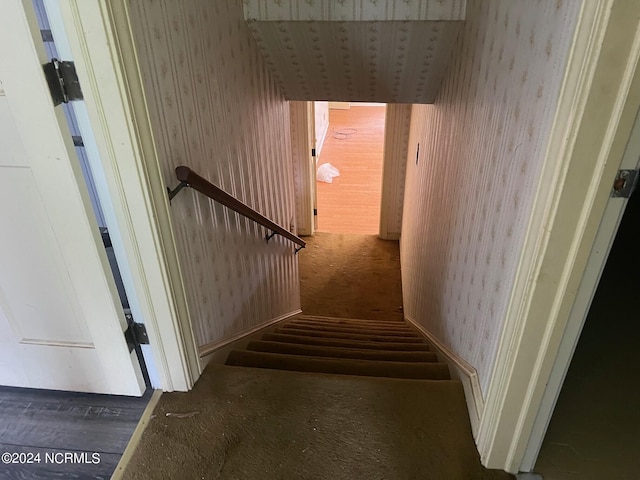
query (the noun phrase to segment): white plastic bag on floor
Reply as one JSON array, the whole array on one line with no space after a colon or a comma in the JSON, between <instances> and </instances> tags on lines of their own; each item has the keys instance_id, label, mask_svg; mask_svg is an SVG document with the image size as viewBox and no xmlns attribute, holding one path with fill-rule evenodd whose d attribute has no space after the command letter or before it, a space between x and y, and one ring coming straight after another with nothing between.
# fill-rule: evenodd
<instances>
[{"instance_id":1,"label":"white plastic bag on floor","mask_svg":"<svg viewBox=\"0 0 640 480\"><path fill-rule=\"evenodd\" d=\"M317 170L317 180L322 182L329 183L333 183L333 178L339 176L340 174L339 170L333 166L329 163L324 163L319 166Z\"/></svg>"}]
</instances>

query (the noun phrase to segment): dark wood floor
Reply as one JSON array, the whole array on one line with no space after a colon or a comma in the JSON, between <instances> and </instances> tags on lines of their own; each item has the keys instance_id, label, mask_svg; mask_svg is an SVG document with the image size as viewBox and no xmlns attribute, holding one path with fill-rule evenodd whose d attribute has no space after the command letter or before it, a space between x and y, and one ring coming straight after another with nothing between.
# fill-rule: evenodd
<instances>
[{"instance_id":1,"label":"dark wood floor","mask_svg":"<svg viewBox=\"0 0 640 480\"><path fill-rule=\"evenodd\" d=\"M151 388L141 398L0 387L0 455L5 454L0 465L0 479L109 479L115 468L152 394ZM32 464L6 464L6 451L21 461L32 459ZM72 460L64 457L70 453L79 454Z\"/></svg>"}]
</instances>

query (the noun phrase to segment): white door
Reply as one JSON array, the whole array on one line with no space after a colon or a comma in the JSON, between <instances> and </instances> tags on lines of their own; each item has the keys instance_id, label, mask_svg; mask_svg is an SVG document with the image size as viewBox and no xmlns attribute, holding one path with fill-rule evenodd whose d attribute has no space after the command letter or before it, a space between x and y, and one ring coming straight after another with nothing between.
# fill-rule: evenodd
<instances>
[{"instance_id":1,"label":"white door","mask_svg":"<svg viewBox=\"0 0 640 480\"><path fill-rule=\"evenodd\" d=\"M130 353L123 335L126 324L102 244L70 136L60 107L54 108L42 70L46 58L31 3L14 0L2 0L0 19L0 385L141 396L145 386L134 351Z\"/></svg>"}]
</instances>

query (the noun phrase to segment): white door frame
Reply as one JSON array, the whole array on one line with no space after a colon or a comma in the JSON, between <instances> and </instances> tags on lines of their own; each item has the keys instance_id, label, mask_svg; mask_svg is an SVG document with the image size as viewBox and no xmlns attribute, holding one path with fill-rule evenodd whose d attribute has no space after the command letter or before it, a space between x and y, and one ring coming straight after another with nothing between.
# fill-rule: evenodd
<instances>
[{"instance_id":1,"label":"white door frame","mask_svg":"<svg viewBox=\"0 0 640 480\"><path fill-rule=\"evenodd\" d=\"M315 148L314 111L313 102L299 101L291 101L290 106L292 147L292 156L294 175L294 197L296 201L296 226L298 235L313 235L315 228L315 221L314 210L316 206L315 189L316 191L315 158L311 154L311 149Z\"/></svg>"},{"instance_id":2,"label":"white door frame","mask_svg":"<svg viewBox=\"0 0 640 480\"><path fill-rule=\"evenodd\" d=\"M92 201L97 202L103 221L102 225L107 227L121 281L123 285L131 313L136 323L144 323L144 316L140 308L118 225L102 166L101 160L94 136L85 101L74 101L69 104L74 115L81 135L88 165L88 174L93 182ZM43 0L43 4L55 46L55 50L59 60L68 61L74 61L73 54L70 47L61 13L59 0ZM141 345L140 347L152 388L161 388L162 384L158 378L157 369L150 345Z\"/></svg>"},{"instance_id":3,"label":"white door frame","mask_svg":"<svg viewBox=\"0 0 640 480\"><path fill-rule=\"evenodd\" d=\"M533 470L558 398L596 291L628 202L628 198L611 197L608 202L591 251L585 272L579 287L551 374L533 427L532 433L519 471L528 472ZM620 169L629 170L637 170L640 165L640 115L637 115L631 135L625 151Z\"/></svg>"},{"instance_id":4,"label":"white door frame","mask_svg":"<svg viewBox=\"0 0 640 480\"><path fill-rule=\"evenodd\" d=\"M128 18L127 0L60 0L61 12L100 156L105 177L139 305L149 337L163 391L188 391L203 371L192 330L172 228L166 189L156 154Z\"/></svg>"},{"instance_id":5,"label":"white door frame","mask_svg":"<svg viewBox=\"0 0 640 480\"><path fill-rule=\"evenodd\" d=\"M625 0L593 0L583 4L556 115L512 296L491 380L486 397L486 406L476 439L484 466L516 472L520 469L533 427L585 269L607 203L613 180L622 160L640 102L640 75L636 73L640 50L640 27L636 4Z\"/></svg>"},{"instance_id":6,"label":"white door frame","mask_svg":"<svg viewBox=\"0 0 640 480\"><path fill-rule=\"evenodd\" d=\"M127 324L86 186L80 160L76 153L62 107L55 109L42 66L47 60L33 4L12 1L2 3L2 15L0 23L0 88L2 119L1 202L2 245L0 303L0 375L3 385L23 387L140 396L146 389L137 357L127 346L124 335Z\"/></svg>"}]
</instances>

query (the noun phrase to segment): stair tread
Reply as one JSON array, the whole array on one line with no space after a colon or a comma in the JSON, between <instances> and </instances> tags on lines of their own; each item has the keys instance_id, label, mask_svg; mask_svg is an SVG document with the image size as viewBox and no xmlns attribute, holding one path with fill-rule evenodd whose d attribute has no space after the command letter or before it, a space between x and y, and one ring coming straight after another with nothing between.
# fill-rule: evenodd
<instances>
[{"instance_id":1,"label":"stair tread","mask_svg":"<svg viewBox=\"0 0 640 480\"><path fill-rule=\"evenodd\" d=\"M291 343L342 347L400 351L429 351L431 347L426 343L406 343L384 342L373 342L367 341L304 336L280 333L267 333L262 336L262 340L274 341L278 341Z\"/></svg>"},{"instance_id":2,"label":"stair tread","mask_svg":"<svg viewBox=\"0 0 640 480\"><path fill-rule=\"evenodd\" d=\"M343 322L366 323L378 324L385 325L409 325L405 320L388 320L368 319L364 319L344 317L331 317L315 315L308 315L302 314L295 317L295 319L310 320L330 321L335 322Z\"/></svg>"},{"instance_id":3,"label":"stair tread","mask_svg":"<svg viewBox=\"0 0 640 480\"><path fill-rule=\"evenodd\" d=\"M361 349L287 343L283 342L261 341L252 341L246 346L247 350L275 353L316 356L336 358L353 358L358 359L415 362L427 362L432 363L437 362L437 356L434 352L422 351L396 351Z\"/></svg>"},{"instance_id":4,"label":"stair tread","mask_svg":"<svg viewBox=\"0 0 640 480\"><path fill-rule=\"evenodd\" d=\"M226 365L242 366L323 373L400 378L429 379L450 379L447 365L442 363L410 362L396 362L373 360L347 359L337 359L321 357L249 351L245 350L232 350L227 359Z\"/></svg>"},{"instance_id":5,"label":"stair tread","mask_svg":"<svg viewBox=\"0 0 640 480\"><path fill-rule=\"evenodd\" d=\"M305 336L325 338L334 338L356 340L376 341L381 342L387 342L391 341L397 343L424 343L426 340L422 337L417 335L411 336L404 336L400 337L396 336L390 336L378 334L333 332L297 329L291 327L276 327L273 332L280 333L287 333L301 336Z\"/></svg>"},{"instance_id":6,"label":"stair tread","mask_svg":"<svg viewBox=\"0 0 640 480\"><path fill-rule=\"evenodd\" d=\"M406 335L417 335L417 332L407 327L378 327L366 325L366 326L336 323L317 323L302 321L297 321L293 320L291 321L284 322L280 325L293 326L297 328L312 329L336 331L353 332L351 333L365 332L369 333L374 332L378 332L388 334L394 334L399 336Z\"/></svg>"}]
</instances>

